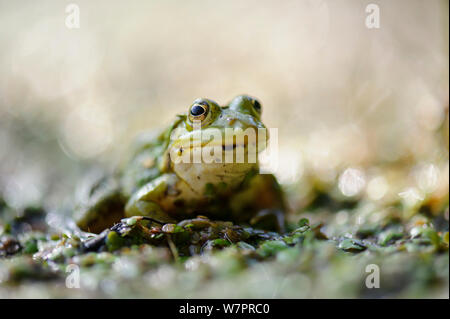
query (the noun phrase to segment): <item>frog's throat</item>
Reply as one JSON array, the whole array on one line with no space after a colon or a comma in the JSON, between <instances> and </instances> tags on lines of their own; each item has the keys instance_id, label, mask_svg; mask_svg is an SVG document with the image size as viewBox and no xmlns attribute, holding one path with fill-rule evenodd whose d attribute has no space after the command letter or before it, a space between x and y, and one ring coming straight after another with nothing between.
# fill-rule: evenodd
<instances>
[{"instance_id":1,"label":"frog's throat","mask_svg":"<svg viewBox=\"0 0 450 319\"><path fill-rule=\"evenodd\" d=\"M221 147L225 151L234 149L237 147L242 146L249 150L253 150L258 153L264 150L267 146L268 138L268 134L261 134L261 132L255 129L254 132L241 130L233 130L231 135L220 129L212 128L188 132L178 137L171 146L171 150L192 150L201 147Z\"/></svg>"}]
</instances>

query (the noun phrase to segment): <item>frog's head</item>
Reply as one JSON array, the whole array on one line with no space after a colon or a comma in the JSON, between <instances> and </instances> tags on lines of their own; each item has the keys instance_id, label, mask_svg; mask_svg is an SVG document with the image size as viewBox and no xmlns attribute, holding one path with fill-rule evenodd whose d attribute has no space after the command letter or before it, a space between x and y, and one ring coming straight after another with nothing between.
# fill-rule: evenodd
<instances>
[{"instance_id":1,"label":"frog's head","mask_svg":"<svg viewBox=\"0 0 450 319\"><path fill-rule=\"evenodd\" d=\"M268 135L264 125L261 121L261 104L255 98L245 95L235 97L227 106L219 106L216 102L204 98L196 99L188 109L188 114L182 117L178 126L173 132L169 146L171 164L176 174L189 183L191 187L197 191L202 191L206 184L234 186L240 183L248 172L257 167L258 153L264 149L268 139Z\"/></svg>"}]
</instances>

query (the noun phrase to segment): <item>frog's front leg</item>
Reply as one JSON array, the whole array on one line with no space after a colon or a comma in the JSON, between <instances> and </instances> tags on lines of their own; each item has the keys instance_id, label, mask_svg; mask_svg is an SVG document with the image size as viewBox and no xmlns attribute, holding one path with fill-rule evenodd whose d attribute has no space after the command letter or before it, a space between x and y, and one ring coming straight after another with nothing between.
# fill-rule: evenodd
<instances>
[{"instance_id":1,"label":"frog's front leg","mask_svg":"<svg viewBox=\"0 0 450 319\"><path fill-rule=\"evenodd\" d=\"M126 217L139 216L146 216L163 223L173 223L176 221L164 211L160 203L174 190L173 188L177 181L176 175L172 174L164 174L159 177L149 182L136 191L128 201L125 207L125 213Z\"/></svg>"},{"instance_id":2,"label":"frog's front leg","mask_svg":"<svg viewBox=\"0 0 450 319\"><path fill-rule=\"evenodd\" d=\"M263 174L255 173L243 183L241 191L234 195L230 200L230 207L233 215L233 219L239 222L248 222L254 227L267 230L284 231L285 221L286 204L282 190L275 177L271 174Z\"/></svg>"}]
</instances>

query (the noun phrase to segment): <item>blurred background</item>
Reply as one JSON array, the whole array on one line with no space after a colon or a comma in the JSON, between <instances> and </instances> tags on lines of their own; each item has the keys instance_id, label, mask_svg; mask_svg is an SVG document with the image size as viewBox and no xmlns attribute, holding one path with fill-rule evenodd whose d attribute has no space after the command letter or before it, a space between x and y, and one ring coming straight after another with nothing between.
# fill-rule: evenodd
<instances>
[{"instance_id":1,"label":"blurred background","mask_svg":"<svg viewBox=\"0 0 450 319\"><path fill-rule=\"evenodd\" d=\"M376 1L380 9L380 28L366 28L366 7L371 1L194 1L75 1L79 8L80 28L70 29L65 25L67 1L0 1L0 193L9 206L19 208L44 201L46 205L57 205L75 190L77 180L92 164L112 167L120 160L135 135L144 130L163 128L177 113L184 112L195 98L208 97L224 105L237 94L247 93L259 98L263 106L263 120L267 127L278 128L279 160L275 173L292 194L290 204L294 210L302 210L312 202L317 189L351 198L368 198L373 201L401 198L411 204L431 193L448 200L448 108L449 102L448 1Z\"/></svg>"}]
</instances>

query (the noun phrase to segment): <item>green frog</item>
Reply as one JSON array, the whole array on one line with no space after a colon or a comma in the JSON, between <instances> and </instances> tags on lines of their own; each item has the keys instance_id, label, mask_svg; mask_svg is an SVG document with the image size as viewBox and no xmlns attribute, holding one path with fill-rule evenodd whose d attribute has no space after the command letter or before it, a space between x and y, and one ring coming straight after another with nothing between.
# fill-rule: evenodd
<instances>
[{"instance_id":1,"label":"green frog","mask_svg":"<svg viewBox=\"0 0 450 319\"><path fill-rule=\"evenodd\" d=\"M275 177L270 174L261 174L259 170L258 153L264 149L269 137L261 120L261 103L255 98L245 95L239 95L224 107L207 98L196 99L189 108L187 113L178 115L168 128L157 134L146 134L138 138L125 165L110 176L102 176L96 179L82 193L80 203L76 210L76 222L81 230L98 233L125 218L136 216L145 216L157 223L175 223L187 218L199 215L221 220L250 225L256 228L279 231L283 230L286 207L283 192Z\"/></svg>"}]
</instances>

